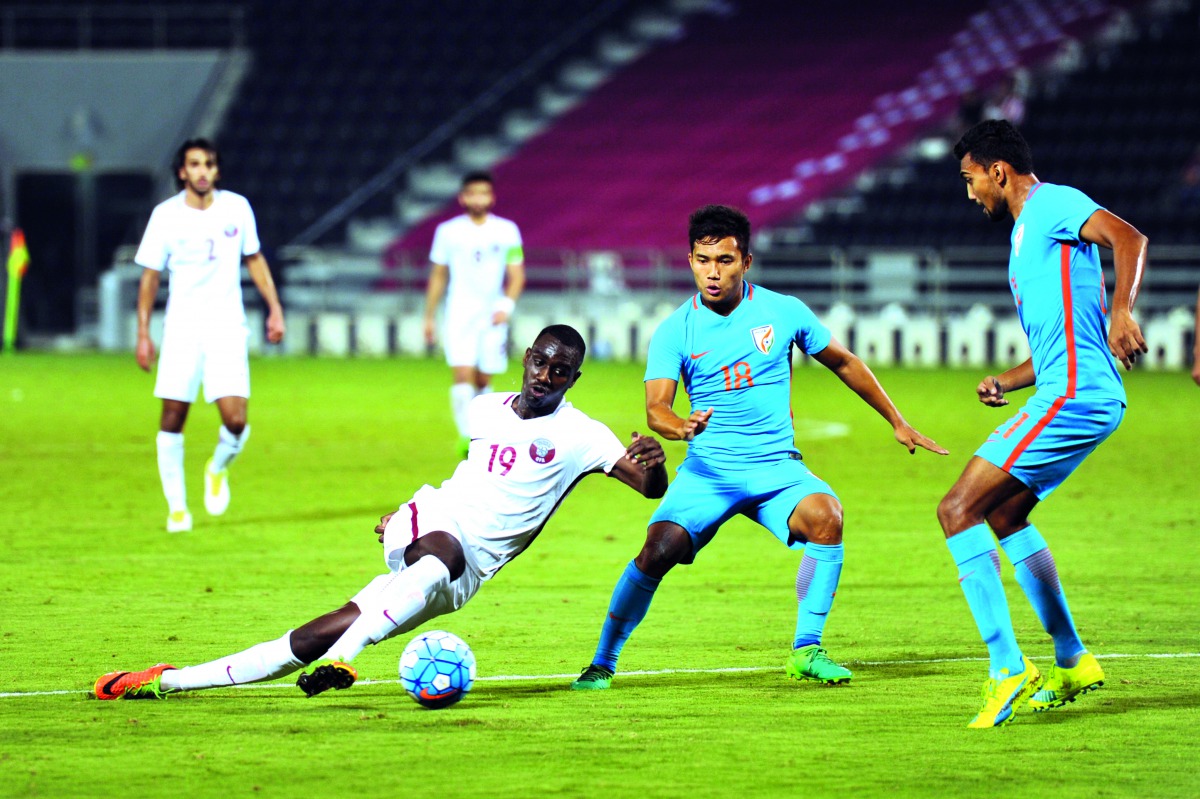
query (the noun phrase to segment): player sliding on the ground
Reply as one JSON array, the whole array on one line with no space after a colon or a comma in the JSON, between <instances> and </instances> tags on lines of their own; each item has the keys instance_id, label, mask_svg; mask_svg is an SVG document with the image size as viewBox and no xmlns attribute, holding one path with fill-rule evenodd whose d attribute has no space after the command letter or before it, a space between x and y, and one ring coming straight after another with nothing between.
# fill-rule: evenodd
<instances>
[{"instance_id":1,"label":"player sliding on the ground","mask_svg":"<svg viewBox=\"0 0 1200 799\"><path fill-rule=\"evenodd\" d=\"M469 414L470 455L438 489L427 485L376 527L389 571L373 580L348 603L276 639L204 664L183 669L161 664L139 672L113 672L97 679L93 692L99 699L154 698L178 691L227 686L278 678L314 663L296 682L308 696L353 684L358 675L348 662L367 646L412 629L437 616L458 610L504 565L526 549L582 476L603 471L651 499L664 495L667 484L664 450L655 438L634 433L632 444L624 447L607 427L572 407L563 396L578 381L586 347L577 330L563 324L543 329L525 354L521 393L482 394L471 402Z\"/></svg>"},{"instance_id":2,"label":"player sliding on the ground","mask_svg":"<svg viewBox=\"0 0 1200 799\"><path fill-rule=\"evenodd\" d=\"M664 500L651 518L644 547L617 582L592 662L572 685L575 690L608 689L622 646L646 614L659 582L675 564L690 563L726 521L739 512L762 525L791 549L804 549L795 583L799 605L792 652L785 667L790 677L830 684L848 683L852 673L828 657L821 640L843 565L842 506L830 486L809 471L795 447L791 411L791 351L797 345L827 368L890 423L897 441L913 452L919 447L944 455L946 451L907 423L868 367L838 341L802 301L749 284L743 277L751 264L749 219L728 206L706 206L689 218L689 259L698 291L663 323L652 336L645 377L648 426L668 439L689 441L688 452ZM672 410L681 374L693 408L685 419Z\"/></svg>"},{"instance_id":3,"label":"player sliding on the ground","mask_svg":"<svg viewBox=\"0 0 1200 799\"><path fill-rule=\"evenodd\" d=\"M989 728L1010 722L1025 701L1037 712L1060 706L1103 684L1104 672L1080 640L1060 582L1055 560L1041 534L1029 521L1029 514L1120 424L1125 412L1125 392L1110 350L1128 369L1146 345L1131 312L1146 261L1147 238L1075 188L1040 182L1034 174L1031 149L1016 128L1005 120L988 120L969 129L953 149L969 196L993 222L1015 219L1008 276L1021 323L1027 335L1033 357L997 376L988 376L975 388L980 402L993 407L1008 405L1007 393L1035 385L1035 392L1017 414L998 427L978 450L936 511L959 572L959 583L990 655L989 679L984 683L984 705L968 727ZM1055 645L1055 664L1044 679L1017 644L1000 575L999 559L992 532L1015 567L1017 579ZM1116 278L1109 331L1105 330L1105 285L1096 244L1113 249Z\"/></svg>"}]
</instances>

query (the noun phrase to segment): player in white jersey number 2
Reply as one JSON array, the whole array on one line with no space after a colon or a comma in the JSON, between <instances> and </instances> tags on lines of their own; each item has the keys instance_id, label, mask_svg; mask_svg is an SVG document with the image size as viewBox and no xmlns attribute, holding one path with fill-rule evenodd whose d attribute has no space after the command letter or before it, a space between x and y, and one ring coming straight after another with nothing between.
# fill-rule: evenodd
<instances>
[{"instance_id":1,"label":"player in white jersey number 2","mask_svg":"<svg viewBox=\"0 0 1200 799\"><path fill-rule=\"evenodd\" d=\"M474 396L490 391L491 376L507 370L508 323L525 283L524 260L521 236L515 223L490 213L496 199L491 176L484 171L466 174L457 200L466 212L437 226L430 253L431 269L427 291L424 324L426 343L431 347L436 343L435 320L442 297L446 295L443 344L446 359L452 370L451 408L459 434L459 455L467 456L466 408Z\"/></svg>"},{"instance_id":2,"label":"player in white jersey number 2","mask_svg":"<svg viewBox=\"0 0 1200 799\"><path fill-rule=\"evenodd\" d=\"M208 139L190 139L178 149L173 167L180 192L155 207L134 260L143 268L137 303L137 365L149 372L156 352L150 333L150 319L163 270L170 269L169 294L154 394L163 401L157 451L160 478L169 509L167 532L185 532L192 528L184 478L184 427L190 407L203 383L205 400L217 406L223 423L214 452L205 469L205 507L210 515L223 515L229 503L228 469L248 438L247 405L249 394L248 331L241 290L241 267L243 262L268 307L267 339L274 344L282 340L285 328L283 312L267 261L262 255L253 211L243 196L215 188L219 177L217 149Z\"/></svg>"},{"instance_id":3,"label":"player in white jersey number 2","mask_svg":"<svg viewBox=\"0 0 1200 799\"><path fill-rule=\"evenodd\" d=\"M586 346L578 332L567 325L554 325L543 330L525 353L521 393L493 393L474 399L469 409L470 455L440 487L425 486L375 527L389 571L375 578L348 603L276 639L199 666L180 668L162 664L138 672L120 671L102 675L93 689L99 699L156 698L178 691L227 686L282 677L312 663L296 682L308 696L353 684L358 675L348 662L367 646L411 630L433 618L460 609L503 565L527 549L580 478L603 471L651 499L663 496L668 482L663 449L655 438L634 433L632 444L624 447L607 427L572 407L563 397L579 377Z\"/></svg>"}]
</instances>

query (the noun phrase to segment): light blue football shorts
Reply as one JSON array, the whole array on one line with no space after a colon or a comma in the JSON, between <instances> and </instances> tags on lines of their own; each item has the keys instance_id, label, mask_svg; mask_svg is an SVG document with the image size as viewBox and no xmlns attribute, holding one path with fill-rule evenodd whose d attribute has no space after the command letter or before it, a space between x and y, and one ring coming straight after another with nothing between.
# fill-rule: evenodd
<instances>
[{"instance_id":1,"label":"light blue football shorts","mask_svg":"<svg viewBox=\"0 0 1200 799\"><path fill-rule=\"evenodd\" d=\"M1035 394L1016 414L994 430L975 455L1006 471L1033 490L1039 499L1044 499L1060 485L1094 449L1114 432L1122 421L1126 406L1117 399L1092 400L1058 397L1041 397Z\"/></svg>"},{"instance_id":2,"label":"light blue football shorts","mask_svg":"<svg viewBox=\"0 0 1200 799\"><path fill-rule=\"evenodd\" d=\"M796 456L746 470L722 469L714 468L697 458L685 458L660 505L650 519L650 523L672 522L687 531L693 543L692 556L683 562L690 563L701 549L713 539L722 524L739 513L763 526L791 549L803 549L804 541L791 541L788 519L799 502L811 494L822 493L838 498L829 485L819 478Z\"/></svg>"}]
</instances>

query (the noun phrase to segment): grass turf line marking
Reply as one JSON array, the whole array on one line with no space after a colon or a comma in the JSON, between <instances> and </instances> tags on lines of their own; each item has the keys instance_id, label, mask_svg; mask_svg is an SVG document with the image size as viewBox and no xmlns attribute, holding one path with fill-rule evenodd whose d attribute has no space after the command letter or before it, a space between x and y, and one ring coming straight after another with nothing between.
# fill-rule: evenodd
<instances>
[{"instance_id":1,"label":"grass turf line marking","mask_svg":"<svg viewBox=\"0 0 1200 799\"><path fill-rule=\"evenodd\" d=\"M649 676L679 674L708 674L749 673L781 670L781 666L760 666L756 667L728 667L704 669L686 669L635 670L619 672L621 676ZM848 665L861 666L917 665L948 663L988 662L988 657L963 657L880 661L846 661ZM475 682L501 682L570 679L576 678L576 673L541 675L498 675L477 677ZM1180 653L1161 653L1131 654L1117 653L1096 655L1096 659L1184 659L1200 657L1200 652L1184 652ZM63 695L91 694L91 690L47 690L49 691L0 692L0 698L24 698ZM271 681L267 682L218 687L242 689L294 689L294 682ZM400 680L360 680L356 684L367 685L398 685ZM1049 660L1051 656L1037 656L1030 660Z\"/></svg>"}]
</instances>

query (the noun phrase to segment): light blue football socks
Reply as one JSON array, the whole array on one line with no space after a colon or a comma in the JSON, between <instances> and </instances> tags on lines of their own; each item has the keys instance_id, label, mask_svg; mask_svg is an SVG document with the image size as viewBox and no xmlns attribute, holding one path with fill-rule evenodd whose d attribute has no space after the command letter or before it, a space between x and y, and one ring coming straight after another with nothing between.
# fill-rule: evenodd
<instances>
[{"instance_id":1,"label":"light blue football socks","mask_svg":"<svg viewBox=\"0 0 1200 799\"><path fill-rule=\"evenodd\" d=\"M797 573L796 584L797 599L799 603L793 649L821 643L823 631L838 585L843 564L843 544L823 545L808 542L805 547L804 554Z\"/></svg>"},{"instance_id":2,"label":"light blue football socks","mask_svg":"<svg viewBox=\"0 0 1200 799\"><path fill-rule=\"evenodd\" d=\"M988 649L990 661L990 676L995 679L1020 673L1025 669L1022 654L1016 642L1009 610L1000 576L999 556L992 534L986 525L980 523L946 539L947 544L959 570L959 582L980 633ZM1007 674L1001 675L1002 669L1007 669Z\"/></svg>"},{"instance_id":3,"label":"light blue football socks","mask_svg":"<svg viewBox=\"0 0 1200 799\"><path fill-rule=\"evenodd\" d=\"M1057 665L1066 668L1073 667L1086 649L1079 637L1060 582L1054 558L1041 534L1032 524L1000 541L1001 546L1014 566L1017 580L1036 612L1044 628L1054 641Z\"/></svg>"},{"instance_id":4,"label":"light blue football socks","mask_svg":"<svg viewBox=\"0 0 1200 799\"><path fill-rule=\"evenodd\" d=\"M628 638L645 617L654 594L661 580L645 575L632 560L625 569L614 589L607 614L592 663L605 667L614 672L621 651Z\"/></svg>"}]
</instances>

